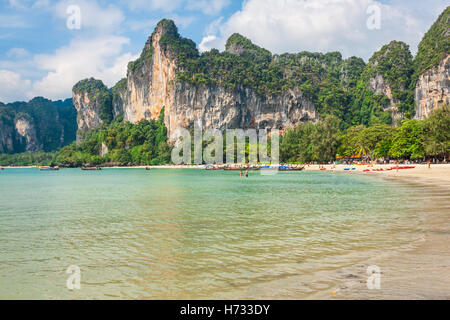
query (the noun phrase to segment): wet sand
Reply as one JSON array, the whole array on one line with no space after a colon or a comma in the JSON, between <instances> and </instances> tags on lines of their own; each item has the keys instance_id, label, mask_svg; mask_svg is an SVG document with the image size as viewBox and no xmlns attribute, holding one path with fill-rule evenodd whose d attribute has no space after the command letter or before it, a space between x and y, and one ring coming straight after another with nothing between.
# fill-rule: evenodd
<instances>
[{"instance_id":1,"label":"wet sand","mask_svg":"<svg viewBox=\"0 0 450 320\"><path fill-rule=\"evenodd\" d=\"M363 263L350 267L346 270L341 270L342 276L338 285L334 291L320 293L312 298L321 299L450 299L450 165L432 165L430 170L426 165L416 165L416 169L393 171L378 171L367 173L362 173L363 169L355 170L360 174L366 174L378 178L384 179L396 184L407 184L412 192L417 194L416 199L423 204L422 223L419 231L422 235L419 240L395 252L386 252ZM377 265L381 270L381 282L380 289L369 290L367 286L367 267ZM374 166L386 168L390 166Z\"/></svg>"}]
</instances>

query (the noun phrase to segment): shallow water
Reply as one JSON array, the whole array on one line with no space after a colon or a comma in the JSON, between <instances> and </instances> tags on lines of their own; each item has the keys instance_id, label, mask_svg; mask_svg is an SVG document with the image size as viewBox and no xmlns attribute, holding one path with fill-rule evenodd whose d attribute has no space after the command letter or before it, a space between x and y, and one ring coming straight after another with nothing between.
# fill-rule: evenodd
<instances>
[{"instance_id":1,"label":"shallow water","mask_svg":"<svg viewBox=\"0 0 450 320\"><path fill-rule=\"evenodd\" d=\"M339 286L345 278L362 276L348 273L348 269L365 266L367 261L384 254L410 249L423 242L426 201L418 201L412 186L346 173L286 172L267 177L255 172L247 179L239 177L239 172L163 169L147 171L140 169L108 169L90 172L77 169L66 169L55 172L41 172L36 169L8 169L0 172L0 299L106 299L113 298L136 299L238 299L271 298L299 299L316 297ZM81 290L68 290L66 270L72 264L81 268Z\"/></svg>"}]
</instances>

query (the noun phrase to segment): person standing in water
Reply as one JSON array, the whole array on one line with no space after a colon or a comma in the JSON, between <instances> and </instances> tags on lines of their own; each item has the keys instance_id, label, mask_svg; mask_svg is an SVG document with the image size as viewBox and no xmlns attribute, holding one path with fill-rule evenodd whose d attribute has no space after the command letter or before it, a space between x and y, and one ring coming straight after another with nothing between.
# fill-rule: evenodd
<instances>
[{"instance_id":1,"label":"person standing in water","mask_svg":"<svg viewBox=\"0 0 450 320\"><path fill-rule=\"evenodd\" d=\"M248 169L245 174L246 178L248 178L249 174L249 173Z\"/></svg>"},{"instance_id":2,"label":"person standing in water","mask_svg":"<svg viewBox=\"0 0 450 320\"><path fill-rule=\"evenodd\" d=\"M243 176L243 172L244 171L240 170L240 178L244 177Z\"/></svg>"}]
</instances>

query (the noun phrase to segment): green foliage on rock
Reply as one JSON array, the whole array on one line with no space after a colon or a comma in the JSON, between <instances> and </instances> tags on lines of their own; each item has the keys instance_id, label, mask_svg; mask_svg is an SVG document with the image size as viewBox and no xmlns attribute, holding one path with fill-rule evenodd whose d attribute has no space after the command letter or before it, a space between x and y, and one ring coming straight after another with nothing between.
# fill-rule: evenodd
<instances>
[{"instance_id":1,"label":"green foliage on rock","mask_svg":"<svg viewBox=\"0 0 450 320\"><path fill-rule=\"evenodd\" d=\"M105 86L101 80L97 80L93 78L90 78L79 81L73 88L73 94L80 94L87 93L89 100L99 106L99 116L106 124L110 123L113 119L112 95L109 89Z\"/></svg>"},{"instance_id":2,"label":"green foliage on rock","mask_svg":"<svg viewBox=\"0 0 450 320\"><path fill-rule=\"evenodd\" d=\"M77 127L76 124L76 111L72 103L72 99L53 101L41 97L37 97L27 102L17 102L6 104L0 104L0 120L5 124L14 127L16 121L20 118L26 119L35 128L37 141L42 147L43 151L47 152L54 151L66 145L71 143L75 140ZM14 140L15 146L9 153L19 153L25 151L25 141L21 141L21 138L16 136Z\"/></svg>"},{"instance_id":3,"label":"green foliage on rock","mask_svg":"<svg viewBox=\"0 0 450 320\"><path fill-rule=\"evenodd\" d=\"M167 129L161 119L157 120L142 120L136 124L115 121L108 125L104 124L100 127L89 132L81 144L73 144L62 149L57 156L57 162L64 166L74 167L88 164L93 165L145 165L164 164L170 162L170 148L167 141ZM106 146L108 150L105 156L100 156L102 145Z\"/></svg>"},{"instance_id":4,"label":"green foliage on rock","mask_svg":"<svg viewBox=\"0 0 450 320\"><path fill-rule=\"evenodd\" d=\"M384 46L370 58L369 62L362 73L357 85L355 94L354 107L355 112L360 109L359 119L355 113L354 115L353 124L360 123L367 125L374 123L391 123L391 119L386 110L392 103L396 104L398 111L404 114L413 114L415 109L414 92L410 87L411 77L414 71L412 56L407 45L405 43L397 41L394 41ZM384 92L376 93L374 86L377 81L383 81ZM392 102L388 97L389 91L392 98Z\"/></svg>"},{"instance_id":5,"label":"green foliage on rock","mask_svg":"<svg viewBox=\"0 0 450 320\"><path fill-rule=\"evenodd\" d=\"M414 60L415 72L412 81L412 88L414 88L417 80L420 75L429 69L438 65L440 61L448 55L450 51L450 5L441 14L437 20L428 31L420 42L417 55Z\"/></svg>"}]
</instances>

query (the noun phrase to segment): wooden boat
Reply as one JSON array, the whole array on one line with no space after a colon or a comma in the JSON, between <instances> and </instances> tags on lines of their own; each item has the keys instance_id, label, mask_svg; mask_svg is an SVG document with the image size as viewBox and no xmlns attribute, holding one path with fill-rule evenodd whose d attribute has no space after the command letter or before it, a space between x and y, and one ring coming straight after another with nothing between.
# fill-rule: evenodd
<instances>
[{"instance_id":1,"label":"wooden boat","mask_svg":"<svg viewBox=\"0 0 450 320\"><path fill-rule=\"evenodd\" d=\"M149 167L144 168L148 171L152 169Z\"/></svg>"},{"instance_id":2,"label":"wooden boat","mask_svg":"<svg viewBox=\"0 0 450 320\"><path fill-rule=\"evenodd\" d=\"M220 170L223 169L217 166L212 165L208 165L203 169L208 170Z\"/></svg>"},{"instance_id":3,"label":"wooden boat","mask_svg":"<svg viewBox=\"0 0 450 320\"><path fill-rule=\"evenodd\" d=\"M87 167L83 166L82 165L81 170L88 171L93 171L102 170L101 167Z\"/></svg>"},{"instance_id":4,"label":"wooden boat","mask_svg":"<svg viewBox=\"0 0 450 320\"><path fill-rule=\"evenodd\" d=\"M56 167L45 166L43 167L39 167L39 170L42 171L58 171L59 169L59 167L55 166Z\"/></svg>"},{"instance_id":5,"label":"wooden boat","mask_svg":"<svg viewBox=\"0 0 450 320\"><path fill-rule=\"evenodd\" d=\"M282 171L303 171L304 169L304 167L288 167L282 166L277 170Z\"/></svg>"},{"instance_id":6,"label":"wooden boat","mask_svg":"<svg viewBox=\"0 0 450 320\"><path fill-rule=\"evenodd\" d=\"M224 167L223 170L230 171L236 171L245 170L244 168L236 167Z\"/></svg>"}]
</instances>

